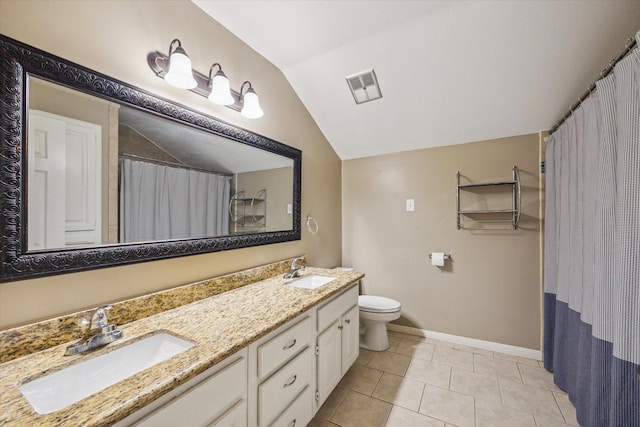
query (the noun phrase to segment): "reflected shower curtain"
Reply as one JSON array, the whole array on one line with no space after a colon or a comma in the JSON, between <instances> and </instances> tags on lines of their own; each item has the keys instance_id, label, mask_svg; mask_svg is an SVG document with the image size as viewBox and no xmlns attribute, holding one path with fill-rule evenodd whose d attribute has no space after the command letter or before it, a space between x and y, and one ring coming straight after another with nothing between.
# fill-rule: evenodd
<instances>
[{"instance_id":1,"label":"reflected shower curtain","mask_svg":"<svg viewBox=\"0 0 640 427\"><path fill-rule=\"evenodd\" d=\"M581 426L640 427L640 247L640 51L636 48L614 68L614 72L596 83L597 89L582 105L549 139L546 157L547 164L544 295L545 317L544 355L546 368L554 373L554 382L568 393L577 410L577 418ZM640 32L635 37L640 45Z\"/></svg>"},{"instance_id":2,"label":"reflected shower curtain","mask_svg":"<svg viewBox=\"0 0 640 427\"><path fill-rule=\"evenodd\" d=\"M229 219L228 210L230 194L230 176L203 172L133 160L124 158L122 162L120 176L120 242L136 242L175 239L210 237L228 234Z\"/></svg>"}]
</instances>

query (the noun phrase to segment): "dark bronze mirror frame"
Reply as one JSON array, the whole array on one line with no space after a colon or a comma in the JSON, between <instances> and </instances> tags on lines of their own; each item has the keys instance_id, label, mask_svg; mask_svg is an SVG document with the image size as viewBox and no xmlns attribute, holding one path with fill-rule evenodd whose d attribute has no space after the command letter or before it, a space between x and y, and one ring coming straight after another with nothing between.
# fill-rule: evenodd
<instances>
[{"instance_id":1,"label":"dark bronze mirror frame","mask_svg":"<svg viewBox=\"0 0 640 427\"><path fill-rule=\"evenodd\" d=\"M127 84L4 36L0 34L0 144L0 282L12 281L169 258L298 240L301 236L301 151L268 138L231 125L189 108L159 97ZM161 242L112 245L90 248L32 252L27 252L26 184L27 86L28 76L34 76L108 100L156 114L169 119L292 159L293 163L293 230L196 239L175 240Z\"/></svg>"}]
</instances>

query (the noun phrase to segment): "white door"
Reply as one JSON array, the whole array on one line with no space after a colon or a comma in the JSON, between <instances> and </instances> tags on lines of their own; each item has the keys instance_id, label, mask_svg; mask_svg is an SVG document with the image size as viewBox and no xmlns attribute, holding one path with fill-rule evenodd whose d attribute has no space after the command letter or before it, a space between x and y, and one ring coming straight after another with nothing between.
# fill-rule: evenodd
<instances>
[{"instance_id":1,"label":"white door","mask_svg":"<svg viewBox=\"0 0 640 427\"><path fill-rule=\"evenodd\" d=\"M66 198L65 183L66 146L65 141L66 125L64 120L39 114L40 112L30 111L29 115L28 146L28 199L27 203L28 211L28 233L27 237L29 250L39 250L49 248L61 248L65 246L65 202Z\"/></svg>"},{"instance_id":2,"label":"white door","mask_svg":"<svg viewBox=\"0 0 640 427\"><path fill-rule=\"evenodd\" d=\"M335 320L317 339L318 350L317 361L317 375L318 407L320 407L338 383L342 377L341 364L341 333L339 327L339 320Z\"/></svg>"},{"instance_id":3,"label":"white door","mask_svg":"<svg viewBox=\"0 0 640 427\"><path fill-rule=\"evenodd\" d=\"M341 323L343 327L342 332L342 374L344 375L356 360L359 354L359 307L356 305L344 314L341 319Z\"/></svg>"},{"instance_id":4,"label":"white door","mask_svg":"<svg viewBox=\"0 0 640 427\"><path fill-rule=\"evenodd\" d=\"M66 189L65 246L88 246L101 244L101 126L69 119L66 124Z\"/></svg>"},{"instance_id":5,"label":"white door","mask_svg":"<svg viewBox=\"0 0 640 427\"><path fill-rule=\"evenodd\" d=\"M87 246L101 244L101 126L35 110L29 110L28 158L28 250L38 250L52 248L61 248L78 245Z\"/></svg>"}]
</instances>

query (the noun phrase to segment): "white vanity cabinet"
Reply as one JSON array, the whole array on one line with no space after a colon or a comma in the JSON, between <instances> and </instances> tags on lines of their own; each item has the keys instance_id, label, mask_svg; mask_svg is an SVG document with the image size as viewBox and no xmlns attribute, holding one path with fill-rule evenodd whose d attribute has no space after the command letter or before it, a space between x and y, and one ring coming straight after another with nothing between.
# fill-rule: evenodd
<instances>
[{"instance_id":1,"label":"white vanity cabinet","mask_svg":"<svg viewBox=\"0 0 640 427\"><path fill-rule=\"evenodd\" d=\"M359 330L358 285L356 283L319 306L308 310L206 371L117 423L117 427L133 425L142 426L168 426L283 427L306 426L319 408L357 358L359 353Z\"/></svg>"},{"instance_id":2,"label":"white vanity cabinet","mask_svg":"<svg viewBox=\"0 0 640 427\"><path fill-rule=\"evenodd\" d=\"M320 407L359 355L359 325L358 286L354 285L318 308L317 313L316 367L316 410Z\"/></svg>"},{"instance_id":3,"label":"white vanity cabinet","mask_svg":"<svg viewBox=\"0 0 640 427\"><path fill-rule=\"evenodd\" d=\"M116 424L116 426L132 425L149 427L204 426L247 427L247 349L245 348L192 379L151 404L138 411Z\"/></svg>"},{"instance_id":4,"label":"white vanity cabinet","mask_svg":"<svg viewBox=\"0 0 640 427\"><path fill-rule=\"evenodd\" d=\"M271 426L306 426L313 418L313 400L311 391L314 385L314 368L313 345L314 340L313 317L314 312L310 310L297 317L249 346L249 425L262 427Z\"/></svg>"}]
</instances>

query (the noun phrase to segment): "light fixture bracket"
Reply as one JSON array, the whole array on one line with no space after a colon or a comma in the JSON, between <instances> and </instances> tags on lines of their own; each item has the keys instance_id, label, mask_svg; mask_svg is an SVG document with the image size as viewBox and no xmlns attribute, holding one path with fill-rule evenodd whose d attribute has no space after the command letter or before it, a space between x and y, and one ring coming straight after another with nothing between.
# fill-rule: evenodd
<instances>
[{"instance_id":1,"label":"light fixture bracket","mask_svg":"<svg viewBox=\"0 0 640 427\"><path fill-rule=\"evenodd\" d=\"M163 79L168 72L169 68L169 56L157 51L155 52L150 52L147 57L148 63L153 72L159 77ZM209 76L203 74L193 69L193 76L197 83L196 87L188 90L207 98L211 92ZM231 94L234 99L234 104L227 105L227 107L239 112L241 111L242 107L241 94L231 88Z\"/></svg>"}]
</instances>

